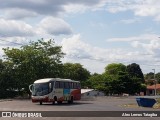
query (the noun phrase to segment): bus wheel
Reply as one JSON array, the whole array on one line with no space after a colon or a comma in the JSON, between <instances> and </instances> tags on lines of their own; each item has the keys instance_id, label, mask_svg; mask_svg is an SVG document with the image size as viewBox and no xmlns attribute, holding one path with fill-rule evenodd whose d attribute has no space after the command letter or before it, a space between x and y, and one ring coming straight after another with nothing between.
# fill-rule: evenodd
<instances>
[{"instance_id":1,"label":"bus wheel","mask_svg":"<svg viewBox=\"0 0 160 120\"><path fill-rule=\"evenodd\" d=\"M74 103L73 102L73 96L71 96L71 99L67 102L70 104Z\"/></svg>"},{"instance_id":2,"label":"bus wheel","mask_svg":"<svg viewBox=\"0 0 160 120\"><path fill-rule=\"evenodd\" d=\"M40 105L42 105L42 101L40 101Z\"/></svg>"},{"instance_id":3,"label":"bus wheel","mask_svg":"<svg viewBox=\"0 0 160 120\"><path fill-rule=\"evenodd\" d=\"M57 101L58 104L62 104L62 101Z\"/></svg>"},{"instance_id":4,"label":"bus wheel","mask_svg":"<svg viewBox=\"0 0 160 120\"><path fill-rule=\"evenodd\" d=\"M57 101L57 97L55 95L54 97L54 101Z\"/></svg>"},{"instance_id":5,"label":"bus wheel","mask_svg":"<svg viewBox=\"0 0 160 120\"><path fill-rule=\"evenodd\" d=\"M55 102L55 101L53 101L52 103L54 106Z\"/></svg>"}]
</instances>

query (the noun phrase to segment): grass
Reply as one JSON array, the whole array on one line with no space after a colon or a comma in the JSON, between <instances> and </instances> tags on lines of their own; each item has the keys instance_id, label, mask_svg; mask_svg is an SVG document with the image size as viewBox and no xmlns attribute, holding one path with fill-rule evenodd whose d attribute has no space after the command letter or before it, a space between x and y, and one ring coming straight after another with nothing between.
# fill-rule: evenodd
<instances>
[{"instance_id":1,"label":"grass","mask_svg":"<svg viewBox=\"0 0 160 120\"><path fill-rule=\"evenodd\" d=\"M156 101L157 101L153 107L155 109L160 109L160 98L157 98Z\"/></svg>"},{"instance_id":2,"label":"grass","mask_svg":"<svg viewBox=\"0 0 160 120\"><path fill-rule=\"evenodd\" d=\"M134 104L130 103L132 104L125 104L121 106L123 107L134 108L138 108L139 106L138 105L133 103Z\"/></svg>"}]
</instances>

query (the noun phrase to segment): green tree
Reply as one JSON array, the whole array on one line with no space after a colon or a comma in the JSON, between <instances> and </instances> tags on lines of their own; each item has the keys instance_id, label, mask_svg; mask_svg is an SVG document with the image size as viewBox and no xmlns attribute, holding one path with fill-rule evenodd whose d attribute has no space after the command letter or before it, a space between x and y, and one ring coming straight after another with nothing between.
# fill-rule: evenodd
<instances>
[{"instance_id":1,"label":"green tree","mask_svg":"<svg viewBox=\"0 0 160 120\"><path fill-rule=\"evenodd\" d=\"M126 70L129 75L130 78L138 78L141 83L142 83L146 82L144 81L144 77L141 69L139 65L135 63L131 63L133 64L127 65L127 69Z\"/></svg>"},{"instance_id":2,"label":"green tree","mask_svg":"<svg viewBox=\"0 0 160 120\"><path fill-rule=\"evenodd\" d=\"M140 91L145 93L146 91L147 85L145 84L141 84Z\"/></svg>"},{"instance_id":3,"label":"green tree","mask_svg":"<svg viewBox=\"0 0 160 120\"><path fill-rule=\"evenodd\" d=\"M80 81L83 82L81 81L85 81L90 77L90 73L87 69L83 68L83 66L81 64L77 63L64 63L63 66L63 77L66 78L67 78Z\"/></svg>"},{"instance_id":4,"label":"green tree","mask_svg":"<svg viewBox=\"0 0 160 120\"><path fill-rule=\"evenodd\" d=\"M106 66L105 70L105 74L110 76L110 80L109 78L106 82L106 87L110 89L109 90L110 94L120 94L125 93L132 94L139 93L141 89L141 84L144 83L144 79L143 74L138 64L134 63L130 65L129 64L126 68L126 66L120 63L116 64L118 63L113 63Z\"/></svg>"},{"instance_id":5,"label":"green tree","mask_svg":"<svg viewBox=\"0 0 160 120\"><path fill-rule=\"evenodd\" d=\"M158 83L160 83L160 72L156 73L155 77Z\"/></svg>"},{"instance_id":6,"label":"green tree","mask_svg":"<svg viewBox=\"0 0 160 120\"><path fill-rule=\"evenodd\" d=\"M111 94L119 94L123 92L123 88L124 88L123 84L124 80L123 82L119 77L121 77L118 75L122 72L125 72L126 70L126 66L124 64L120 63L110 63L112 64L108 64L105 68L105 74L104 72L106 79L107 77L106 82L106 87L110 95Z\"/></svg>"},{"instance_id":7,"label":"green tree","mask_svg":"<svg viewBox=\"0 0 160 120\"><path fill-rule=\"evenodd\" d=\"M6 48L4 49L5 55L5 61L9 63L13 63L12 70L12 71L14 74L14 78L17 84L17 87L18 89L25 88L26 91L29 92L28 87L28 85L32 83L37 79L49 77L58 77L61 75L62 71L62 64L60 59L64 56L64 54L61 50L61 46L56 46L53 40L50 40L46 42L42 39L40 40L37 41L39 42L32 42L28 45L23 46L20 48L15 48L9 49L11 48Z\"/></svg>"},{"instance_id":8,"label":"green tree","mask_svg":"<svg viewBox=\"0 0 160 120\"><path fill-rule=\"evenodd\" d=\"M116 74L116 77L113 78L109 81L107 81L107 85L111 87L109 87L110 94L121 94L123 93L132 94L132 95L136 93L139 93L141 89L141 83L138 81L141 81L137 78L131 78L127 72L119 72L117 76Z\"/></svg>"},{"instance_id":9,"label":"green tree","mask_svg":"<svg viewBox=\"0 0 160 120\"><path fill-rule=\"evenodd\" d=\"M16 82L14 81L14 77L13 64L8 62L3 62L1 59L0 61L0 87L1 85L0 90L0 94L1 92L0 97L1 98L13 97L17 94L15 94L15 90L13 88L17 87L16 86Z\"/></svg>"},{"instance_id":10,"label":"green tree","mask_svg":"<svg viewBox=\"0 0 160 120\"><path fill-rule=\"evenodd\" d=\"M1 74L5 67L2 59L0 59L0 74Z\"/></svg>"},{"instance_id":11,"label":"green tree","mask_svg":"<svg viewBox=\"0 0 160 120\"><path fill-rule=\"evenodd\" d=\"M144 75L145 81L147 85L153 85L154 83L153 79L154 81L154 74L155 73L151 72L149 73L148 73ZM157 75L157 77L158 77L158 76Z\"/></svg>"},{"instance_id":12,"label":"green tree","mask_svg":"<svg viewBox=\"0 0 160 120\"><path fill-rule=\"evenodd\" d=\"M128 93L132 91L130 90L132 85L132 82L130 78L129 78L127 73L125 72L119 72L119 73L116 80L113 81L115 81L112 87L114 88L114 91L117 91L115 92L119 94L124 93Z\"/></svg>"},{"instance_id":13,"label":"green tree","mask_svg":"<svg viewBox=\"0 0 160 120\"><path fill-rule=\"evenodd\" d=\"M126 71L126 66L124 64L120 63L111 63L113 64L108 64L105 68L105 73L106 73L110 75L117 75L119 71L120 73L121 71L124 72Z\"/></svg>"},{"instance_id":14,"label":"green tree","mask_svg":"<svg viewBox=\"0 0 160 120\"><path fill-rule=\"evenodd\" d=\"M110 78L108 75L102 74L95 74L91 75L91 77L86 81L89 83L88 86L90 88L99 90L105 92L107 95L109 92L109 87L111 86L106 86L108 80L109 82Z\"/></svg>"},{"instance_id":15,"label":"green tree","mask_svg":"<svg viewBox=\"0 0 160 120\"><path fill-rule=\"evenodd\" d=\"M155 73L151 72L144 75L146 76L144 77L147 81L148 80L154 79L154 74Z\"/></svg>"}]
</instances>

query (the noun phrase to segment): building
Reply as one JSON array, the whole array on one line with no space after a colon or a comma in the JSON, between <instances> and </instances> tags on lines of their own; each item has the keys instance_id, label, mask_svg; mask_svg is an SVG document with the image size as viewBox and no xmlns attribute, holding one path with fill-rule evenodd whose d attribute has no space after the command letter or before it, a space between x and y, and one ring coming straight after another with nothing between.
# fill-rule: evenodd
<instances>
[{"instance_id":1,"label":"building","mask_svg":"<svg viewBox=\"0 0 160 120\"><path fill-rule=\"evenodd\" d=\"M92 97L96 96L94 97L99 96L104 96L106 95L102 92L97 90L91 89L81 89L81 97L83 98Z\"/></svg>"},{"instance_id":2,"label":"building","mask_svg":"<svg viewBox=\"0 0 160 120\"><path fill-rule=\"evenodd\" d=\"M151 96L155 95L155 88L156 88L157 95L159 95L160 93L160 84L156 84L156 85L155 87L155 84L153 85L149 85L147 86L146 95L150 95Z\"/></svg>"}]
</instances>

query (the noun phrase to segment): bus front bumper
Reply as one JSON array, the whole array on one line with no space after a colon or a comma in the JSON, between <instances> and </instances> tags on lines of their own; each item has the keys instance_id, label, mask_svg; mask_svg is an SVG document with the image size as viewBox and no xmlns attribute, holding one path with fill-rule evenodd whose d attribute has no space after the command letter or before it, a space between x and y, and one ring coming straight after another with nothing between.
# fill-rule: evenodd
<instances>
[{"instance_id":1,"label":"bus front bumper","mask_svg":"<svg viewBox=\"0 0 160 120\"><path fill-rule=\"evenodd\" d=\"M39 97L35 96L32 96L32 101L33 103L38 102L49 102L48 96L42 96L44 97L40 96L42 97L38 96Z\"/></svg>"}]
</instances>

